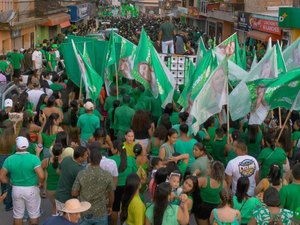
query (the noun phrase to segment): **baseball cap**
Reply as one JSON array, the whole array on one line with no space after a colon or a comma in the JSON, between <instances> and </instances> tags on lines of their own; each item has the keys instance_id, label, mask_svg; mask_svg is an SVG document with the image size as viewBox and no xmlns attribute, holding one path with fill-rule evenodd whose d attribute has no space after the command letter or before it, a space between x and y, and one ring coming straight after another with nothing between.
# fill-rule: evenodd
<instances>
[{"instance_id":1,"label":"baseball cap","mask_svg":"<svg viewBox=\"0 0 300 225\"><path fill-rule=\"evenodd\" d=\"M86 102L84 105L85 109L88 110L93 110L94 108L94 107L93 103L89 102Z\"/></svg>"},{"instance_id":2,"label":"baseball cap","mask_svg":"<svg viewBox=\"0 0 300 225\"><path fill-rule=\"evenodd\" d=\"M40 48L41 46L41 45L37 43L35 46L36 48Z\"/></svg>"},{"instance_id":3,"label":"baseball cap","mask_svg":"<svg viewBox=\"0 0 300 225\"><path fill-rule=\"evenodd\" d=\"M4 107L7 108L8 107L12 107L13 106L13 102L12 99L6 99L4 103Z\"/></svg>"},{"instance_id":4,"label":"baseball cap","mask_svg":"<svg viewBox=\"0 0 300 225\"><path fill-rule=\"evenodd\" d=\"M20 136L16 138L16 145L18 149L23 150L27 149L29 147L29 143L27 138L22 136Z\"/></svg>"},{"instance_id":5,"label":"baseball cap","mask_svg":"<svg viewBox=\"0 0 300 225\"><path fill-rule=\"evenodd\" d=\"M56 44L52 44L52 46L50 47L54 48L58 48L58 45Z\"/></svg>"}]
</instances>

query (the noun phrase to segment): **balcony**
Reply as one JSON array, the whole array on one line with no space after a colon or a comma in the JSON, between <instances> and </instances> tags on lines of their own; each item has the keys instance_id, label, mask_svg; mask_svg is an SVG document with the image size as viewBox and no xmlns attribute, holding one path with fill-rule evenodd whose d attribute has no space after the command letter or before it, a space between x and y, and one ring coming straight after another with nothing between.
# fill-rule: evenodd
<instances>
[{"instance_id":1,"label":"balcony","mask_svg":"<svg viewBox=\"0 0 300 225\"><path fill-rule=\"evenodd\" d=\"M46 0L38 0L40 1L36 1L35 7L35 11L37 16L45 16L62 12L66 12L67 10L67 8L61 6L59 1L55 0L50 0L52 1Z\"/></svg>"}]
</instances>

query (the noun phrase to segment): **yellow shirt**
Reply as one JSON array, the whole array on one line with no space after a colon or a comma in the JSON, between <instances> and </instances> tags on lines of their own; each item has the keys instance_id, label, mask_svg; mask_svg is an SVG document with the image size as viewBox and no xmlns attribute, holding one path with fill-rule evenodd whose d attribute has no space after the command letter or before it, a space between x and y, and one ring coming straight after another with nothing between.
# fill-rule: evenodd
<instances>
[{"instance_id":1,"label":"yellow shirt","mask_svg":"<svg viewBox=\"0 0 300 225\"><path fill-rule=\"evenodd\" d=\"M128 216L126 222L126 224L131 225L144 225L145 223L145 214L146 208L144 204L140 198L139 195L135 195L131 201L128 207Z\"/></svg>"},{"instance_id":2,"label":"yellow shirt","mask_svg":"<svg viewBox=\"0 0 300 225\"><path fill-rule=\"evenodd\" d=\"M134 142L131 144L126 143L128 142L124 142L123 144L126 150L127 156L135 157L135 155L133 151L133 148L136 143Z\"/></svg>"}]
</instances>

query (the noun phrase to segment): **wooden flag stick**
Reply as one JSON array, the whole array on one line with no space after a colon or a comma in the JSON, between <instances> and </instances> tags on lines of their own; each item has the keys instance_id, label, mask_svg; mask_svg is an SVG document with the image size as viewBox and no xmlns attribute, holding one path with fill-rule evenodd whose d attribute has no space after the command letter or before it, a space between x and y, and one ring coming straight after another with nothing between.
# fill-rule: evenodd
<instances>
[{"instance_id":1,"label":"wooden flag stick","mask_svg":"<svg viewBox=\"0 0 300 225\"><path fill-rule=\"evenodd\" d=\"M300 96L300 91L299 91L295 99L289 112L286 119L285 120L283 125L278 136L276 140L276 142L278 142L286 125L291 115L291 114L295 107L297 102L298 102L298 100Z\"/></svg>"},{"instance_id":2,"label":"wooden flag stick","mask_svg":"<svg viewBox=\"0 0 300 225\"><path fill-rule=\"evenodd\" d=\"M282 128L282 119L281 112L281 108L280 106L278 110L279 116L279 127Z\"/></svg>"}]
</instances>

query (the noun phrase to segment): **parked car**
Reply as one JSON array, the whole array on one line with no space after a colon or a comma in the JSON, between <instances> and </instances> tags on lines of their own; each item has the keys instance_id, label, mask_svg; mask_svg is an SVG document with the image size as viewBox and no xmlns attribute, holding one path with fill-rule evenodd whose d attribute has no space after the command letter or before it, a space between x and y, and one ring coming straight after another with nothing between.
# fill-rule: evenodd
<instances>
[{"instance_id":1,"label":"parked car","mask_svg":"<svg viewBox=\"0 0 300 225\"><path fill-rule=\"evenodd\" d=\"M6 84L0 84L0 103L1 109L4 109L4 103L7 98L13 99L15 95L16 96L20 95L22 91L18 86L13 83L15 82L10 82Z\"/></svg>"}]
</instances>

